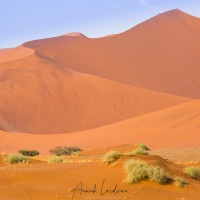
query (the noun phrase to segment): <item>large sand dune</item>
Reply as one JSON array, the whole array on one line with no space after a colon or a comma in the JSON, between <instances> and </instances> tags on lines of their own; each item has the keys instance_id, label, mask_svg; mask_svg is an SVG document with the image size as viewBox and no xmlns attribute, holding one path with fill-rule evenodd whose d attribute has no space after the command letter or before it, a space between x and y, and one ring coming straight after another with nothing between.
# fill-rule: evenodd
<instances>
[{"instance_id":1,"label":"large sand dune","mask_svg":"<svg viewBox=\"0 0 200 200\"><path fill-rule=\"evenodd\" d=\"M83 72L132 85L149 89L192 98L200 98L200 61L199 57L200 47L200 19L189 15L179 10L173 10L157 16L140 24L125 32L114 36L96 39L92 39L83 37L71 37L64 36L28 42L23 46L35 49L43 54L50 56L56 56L59 60L72 69L78 72Z\"/></svg>"},{"instance_id":2,"label":"large sand dune","mask_svg":"<svg viewBox=\"0 0 200 200\"><path fill-rule=\"evenodd\" d=\"M134 144L143 142L153 149L166 148L178 148L199 147L200 143L200 135L199 137L200 128L199 124L200 118L200 100L190 102L170 108L165 109L148 114L136 117L116 123L102 127L85 131L75 133L63 134L58 134L48 135L48 141L46 135L40 135L16 133L8 133L4 138L2 143L3 145L3 151L16 151L21 148L32 148L37 147L42 153L46 154L50 148L57 146L57 144L62 145L76 145L84 149L92 149L96 148L124 144ZM7 133L1 132L1 137Z\"/></svg>"},{"instance_id":3,"label":"large sand dune","mask_svg":"<svg viewBox=\"0 0 200 200\"><path fill-rule=\"evenodd\" d=\"M0 48L0 63L3 63L11 61L16 60L27 57L28 56L33 54L34 52L34 50L29 48L27 48L23 46L17 46L19 47L8 49L3 49L1 50Z\"/></svg>"},{"instance_id":4,"label":"large sand dune","mask_svg":"<svg viewBox=\"0 0 200 200\"><path fill-rule=\"evenodd\" d=\"M36 148L46 154L49 148L60 144L77 145L83 148L94 148L125 143L145 142L153 148L168 147L189 147L200 145L198 136L199 128L199 101L194 99L200 98L200 61L199 57L200 47L200 19L189 15L179 10L172 10L152 18L123 33L107 37L92 39L75 32L57 37L32 41L11 49L0 50L0 127L4 151L15 151L21 148Z\"/></svg>"},{"instance_id":5,"label":"large sand dune","mask_svg":"<svg viewBox=\"0 0 200 200\"><path fill-rule=\"evenodd\" d=\"M190 99L175 96L137 88L89 75L77 73L70 70L61 64L56 59L52 60L46 58L37 53L35 53L28 57L10 62L0 64L0 88L1 92L0 107L0 124L3 130L32 133L65 133L89 129L105 125L136 116L189 101Z\"/></svg>"}]
</instances>

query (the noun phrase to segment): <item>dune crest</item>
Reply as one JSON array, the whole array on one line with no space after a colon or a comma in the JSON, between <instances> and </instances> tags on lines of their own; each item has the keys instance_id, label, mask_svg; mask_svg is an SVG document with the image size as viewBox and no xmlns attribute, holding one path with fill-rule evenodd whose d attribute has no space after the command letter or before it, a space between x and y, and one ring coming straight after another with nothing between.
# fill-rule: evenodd
<instances>
[{"instance_id":1,"label":"dune crest","mask_svg":"<svg viewBox=\"0 0 200 200\"><path fill-rule=\"evenodd\" d=\"M68 33L61 36L66 36L79 37L85 37L85 38L87 37L83 34L79 32L70 32L72 33Z\"/></svg>"},{"instance_id":2,"label":"dune crest","mask_svg":"<svg viewBox=\"0 0 200 200\"><path fill-rule=\"evenodd\" d=\"M28 56L32 55L35 51L35 50L22 46L19 46L15 48L6 49L2 49L0 52L0 63L10 62L11 61L16 60L27 57Z\"/></svg>"},{"instance_id":3,"label":"dune crest","mask_svg":"<svg viewBox=\"0 0 200 200\"><path fill-rule=\"evenodd\" d=\"M111 81L90 75L75 72L59 62L56 58L44 56L37 52L31 56L11 62L0 64L0 88L1 92L0 107L0 113L4 117L0 123L4 130L10 131L40 134L66 133L90 129L102 126L139 115L144 114L190 101L191 99L179 97L138 88ZM8 127L8 123L13 126Z\"/></svg>"},{"instance_id":4,"label":"dune crest","mask_svg":"<svg viewBox=\"0 0 200 200\"><path fill-rule=\"evenodd\" d=\"M24 46L34 49L44 54L49 53L57 56L59 60L69 67L73 70L78 72L90 74L112 80L135 86L157 91L196 99L200 98L200 61L199 57L200 47L200 19L187 14L178 10L174 10L158 15L134 27L127 31L109 38L86 39L79 37L59 37L27 42Z\"/></svg>"},{"instance_id":5,"label":"dune crest","mask_svg":"<svg viewBox=\"0 0 200 200\"><path fill-rule=\"evenodd\" d=\"M70 33L64 36L43 39L27 42L16 48L0 51L0 89L1 93L0 104L0 130L10 132L20 132L25 134L12 134L8 133L8 137L24 137L31 141L29 145L36 144L40 139L42 145L46 145L46 148L66 141L72 145L79 145L83 148L93 148L108 145L116 145L131 141L144 142L156 148L163 146L180 147L195 146L199 145L199 140L190 139L191 134L197 139L199 115L198 111L199 101L192 101L200 98L200 61L199 57L200 47L200 19L187 14L179 10L173 10L158 15L124 32L113 37L99 38L86 38L80 33ZM46 134L52 134L46 141ZM37 136L33 134L45 134ZM164 139L165 144L160 140ZM33 135L26 134L31 132Z\"/></svg>"}]
</instances>

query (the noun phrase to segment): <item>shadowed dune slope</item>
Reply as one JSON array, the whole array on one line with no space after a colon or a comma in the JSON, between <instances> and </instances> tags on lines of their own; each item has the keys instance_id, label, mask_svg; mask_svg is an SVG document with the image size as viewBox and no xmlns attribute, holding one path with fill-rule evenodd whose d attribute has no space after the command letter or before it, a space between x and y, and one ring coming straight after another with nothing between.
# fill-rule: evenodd
<instances>
[{"instance_id":1,"label":"shadowed dune slope","mask_svg":"<svg viewBox=\"0 0 200 200\"><path fill-rule=\"evenodd\" d=\"M28 57L10 62L0 64L0 89L1 93L0 104L0 125L2 130L9 131L32 133L65 133L84 130L98 127L136 116L176 105L189 101L190 99L156 92L138 88L126 85L90 75L77 73L68 69L64 66L56 59L49 59L37 53L35 53Z\"/></svg>"},{"instance_id":2,"label":"shadowed dune slope","mask_svg":"<svg viewBox=\"0 0 200 200\"><path fill-rule=\"evenodd\" d=\"M191 98L200 98L200 60L199 56L200 48L200 19L189 15L179 10L173 10L168 12L158 15L142 23L123 33L110 37L93 39L82 37L71 37L63 36L54 38L38 40L25 43L24 46L35 49L41 53L52 57L56 56L61 62L78 72L87 73L139 87Z\"/></svg>"},{"instance_id":3,"label":"shadowed dune slope","mask_svg":"<svg viewBox=\"0 0 200 200\"><path fill-rule=\"evenodd\" d=\"M50 148L60 145L74 145L84 149L93 149L101 147L118 145L123 144L131 144L144 143L152 149L167 148L178 148L199 147L200 143L200 138L199 134L200 128L199 124L200 118L200 100L190 102L170 108L158 111L109 125L91 130L74 133L65 134L49 135L46 141L46 135L37 135L17 133L8 133L3 142L3 151L15 151L21 148L33 148L37 146L37 149L46 154ZM3 131L0 135L3 136Z\"/></svg>"}]
</instances>

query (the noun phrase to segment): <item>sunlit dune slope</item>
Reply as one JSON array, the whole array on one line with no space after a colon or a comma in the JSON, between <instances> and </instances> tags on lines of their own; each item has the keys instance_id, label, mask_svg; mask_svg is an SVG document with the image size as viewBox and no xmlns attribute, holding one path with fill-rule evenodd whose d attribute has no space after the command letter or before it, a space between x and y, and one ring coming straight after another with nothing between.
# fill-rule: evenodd
<instances>
[{"instance_id":1,"label":"sunlit dune slope","mask_svg":"<svg viewBox=\"0 0 200 200\"><path fill-rule=\"evenodd\" d=\"M101 147L118 145L121 144L131 144L144 143L153 149L164 148L178 148L199 147L200 143L200 138L199 134L200 128L199 124L200 118L200 100L190 102L170 108L165 109L116 123L102 127L90 130L75 133L51 135L48 135L48 140L46 139L46 135L37 135L17 133L8 133L3 142L3 151L12 151L21 148L33 148L35 147L43 153L47 153L50 148L60 145L75 145L85 149L93 149ZM4 135L2 131L1 136Z\"/></svg>"},{"instance_id":2,"label":"sunlit dune slope","mask_svg":"<svg viewBox=\"0 0 200 200\"><path fill-rule=\"evenodd\" d=\"M87 73L113 80L136 86L180 96L184 96L192 98L200 98L200 61L199 57L200 47L200 19L189 15L179 10L173 10L168 12L158 15L142 23L123 33L110 37L96 39L92 39L84 37L70 37L64 36L47 39L33 41L25 43L24 46L35 49L44 54L50 56L56 56L61 62L78 72Z\"/></svg>"},{"instance_id":3,"label":"sunlit dune slope","mask_svg":"<svg viewBox=\"0 0 200 200\"><path fill-rule=\"evenodd\" d=\"M3 63L11 61L16 60L27 57L28 56L33 54L34 52L34 50L29 48L27 48L23 46L17 46L19 47L8 49L3 49L1 50L0 48L0 63Z\"/></svg>"},{"instance_id":4,"label":"sunlit dune slope","mask_svg":"<svg viewBox=\"0 0 200 200\"><path fill-rule=\"evenodd\" d=\"M65 133L89 129L105 125L136 116L183 103L191 100L189 99L156 92L129 86L90 75L77 73L68 69L64 66L56 59L49 59L37 53L35 53L28 57L14 61L0 64L0 89L1 93L0 104L0 123L2 130L9 131L13 131L29 133Z\"/></svg>"}]
</instances>

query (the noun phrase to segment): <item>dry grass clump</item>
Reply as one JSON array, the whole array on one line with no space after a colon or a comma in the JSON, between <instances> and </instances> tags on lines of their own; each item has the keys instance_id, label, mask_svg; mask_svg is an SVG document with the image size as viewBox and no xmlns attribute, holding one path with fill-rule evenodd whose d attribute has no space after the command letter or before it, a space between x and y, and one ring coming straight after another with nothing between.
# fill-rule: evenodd
<instances>
[{"instance_id":1,"label":"dry grass clump","mask_svg":"<svg viewBox=\"0 0 200 200\"><path fill-rule=\"evenodd\" d=\"M74 152L70 155L73 156L80 157L81 155L80 151L76 151L78 152Z\"/></svg>"},{"instance_id":2,"label":"dry grass clump","mask_svg":"<svg viewBox=\"0 0 200 200\"><path fill-rule=\"evenodd\" d=\"M170 178L168 174L161 168L157 166L149 166L147 170L148 178L150 181L161 184L166 184L170 182Z\"/></svg>"},{"instance_id":3,"label":"dry grass clump","mask_svg":"<svg viewBox=\"0 0 200 200\"><path fill-rule=\"evenodd\" d=\"M104 163L109 165L109 164L113 163L120 158L120 153L116 151L112 150L108 152L103 156L102 161Z\"/></svg>"},{"instance_id":4,"label":"dry grass clump","mask_svg":"<svg viewBox=\"0 0 200 200\"><path fill-rule=\"evenodd\" d=\"M53 163L63 163L64 162L64 158L63 158L59 156L53 156L49 158L48 163L52 164Z\"/></svg>"},{"instance_id":5,"label":"dry grass clump","mask_svg":"<svg viewBox=\"0 0 200 200\"><path fill-rule=\"evenodd\" d=\"M144 162L139 160L131 159L132 160L127 160L124 165L124 168L127 174L127 176L125 180L126 183L129 184L137 183L143 180L146 180L147 178L147 171L148 165Z\"/></svg>"},{"instance_id":6,"label":"dry grass clump","mask_svg":"<svg viewBox=\"0 0 200 200\"><path fill-rule=\"evenodd\" d=\"M189 166L184 168L184 173L190 177L197 180L200 180L200 169L194 166Z\"/></svg>"},{"instance_id":7,"label":"dry grass clump","mask_svg":"<svg viewBox=\"0 0 200 200\"><path fill-rule=\"evenodd\" d=\"M27 157L20 154L11 154L7 155L7 157L5 158L5 162L12 164L15 163L29 163L29 159Z\"/></svg>"},{"instance_id":8,"label":"dry grass clump","mask_svg":"<svg viewBox=\"0 0 200 200\"><path fill-rule=\"evenodd\" d=\"M131 156L138 155L149 155L149 152L141 148L139 148L132 150L132 151L127 153L127 155Z\"/></svg>"},{"instance_id":9,"label":"dry grass clump","mask_svg":"<svg viewBox=\"0 0 200 200\"><path fill-rule=\"evenodd\" d=\"M137 148L144 149L142 150L150 151L150 147L149 149L146 145L142 144L137 144L137 146L136 144Z\"/></svg>"},{"instance_id":10,"label":"dry grass clump","mask_svg":"<svg viewBox=\"0 0 200 200\"><path fill-rule=\"evenodd\" d=\"M177 187L182 188L186 185L184 184L188 184L187 183L184 178L180 177L175 177L174 182L174 183Z\"/></svg>"},{"instance_id":11,"label":"dry grass clump","mask_svg":"<svg viewBox=\"0 0 200 200\"><path fill-rule=\"evenodd\" d=\"M125 154L130 156L141 155L148 155L150 150L146 145L142 144L137 144L136 147L138 148L131 150L133 151L131 151Z\"/></svg>"},{"instance_id":12,"label":"dry grass clump","mask_svg":"<svg viewBox=\"0 0 200 200\"><path fill-rule=\"evenodd\" d=\"M124 165L124 168L127 174L127 176L125 180L126 183L129 184L137 183L143 180L148 180L161 184L165 184L167 183L171 180L168 174L161 168L157 166L153 166L149 165L143 161L132 159L131 160L127 160Z\"/></svg>"}]
</instances>

